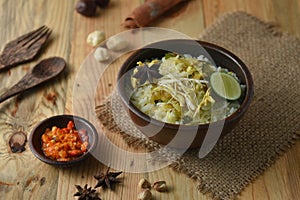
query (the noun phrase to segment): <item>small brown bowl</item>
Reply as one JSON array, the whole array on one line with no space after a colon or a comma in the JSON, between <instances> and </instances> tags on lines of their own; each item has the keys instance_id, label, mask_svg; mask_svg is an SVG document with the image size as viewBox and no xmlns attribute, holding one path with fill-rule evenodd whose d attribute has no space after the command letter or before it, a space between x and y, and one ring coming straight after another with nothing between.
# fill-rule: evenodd
<instances>
[{"instance_id":1,"label":"small brown bowl","mask_svg":"<svg viewBox=\"0 0 300 200\"><path fill-rule=\"evenodd\" d=\"M31 132L29 139L29 145L32 152L39 160L48 164L59 167L69 167L78 164L87 158L92 152L95 148L97 144L98 138L98 134L94 126L89 122L85 119L77 116L69 115L58 115L46 119L40 122ZM75 126L75 130L85 129L89 138L88 141L89 143L87 152L73 160L67 161L58 161L51 159L44 154L42 148L42 144L41 137L44 133L47 128L51 129L54 125L59 128L63 128L66 127L69 121L73 121Z\"/></svg>"},{"instance_id":2,"label":"small brown bowl","mask_svg":"<svg viewBox=\"0 0 300 200\"><path fill-rule=\"evenodd\" d=\"M156 42L134 52L124 63L121 67L118 74L118 82L117 89L121 99L133 122L140 131L150 139L155 141L162 145L166 145L177 148L197 148L201 146L208 131L213 134L223 136L231 131L246 112L249 106L253 96L254 89L252 76L244 63L236 56L234 54L223 48L213 44L201 41L178 39L170 40ZM246 87L242 101L238 110L224 120L223 124L218 122L213 122L209 124L189 125L180 125L165 123L150 117L139 110L130 100L130 94L133 89L130 82L130 77L124 75L135 67L137 62L140 61L150 60L154 58L162 58L167 52L175 52L181 54L189 54L196 57L203 55L216 64L216 66L221 66L233 71Z\"/></svg>"}]
</instances>

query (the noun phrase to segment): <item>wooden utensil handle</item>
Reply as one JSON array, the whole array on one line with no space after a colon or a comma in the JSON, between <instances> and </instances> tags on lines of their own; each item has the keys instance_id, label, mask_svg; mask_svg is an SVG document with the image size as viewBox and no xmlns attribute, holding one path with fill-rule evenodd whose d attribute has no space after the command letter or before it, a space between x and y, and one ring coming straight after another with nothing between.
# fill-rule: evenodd
<instances>
[{"instance_id":1,"label":"wooden utensil handle","mask_svg":"<svg viewBox=\"0 0 300 200\"><path fill-rule=\"evenodd\" d=\"M6 91L5 93L0 96L0 103L1 103L9 98L22 92L30 88L37 82L37 78L30 76L30 74L27 74L17 83Z\"/></svg>"},{"instance_id":2,"label":"wooden utensil handle","mask_svg":"<svg viewBox=\"0 0 300 200\"><path fill-rule=\"evenodd\" d=\"M21 92L22 91L22 87L21 89L18 85L16 85L6 91L5 93L0 96L0 103L1 103L6 100L15 95Z\"/></svg>"}]
</instances>

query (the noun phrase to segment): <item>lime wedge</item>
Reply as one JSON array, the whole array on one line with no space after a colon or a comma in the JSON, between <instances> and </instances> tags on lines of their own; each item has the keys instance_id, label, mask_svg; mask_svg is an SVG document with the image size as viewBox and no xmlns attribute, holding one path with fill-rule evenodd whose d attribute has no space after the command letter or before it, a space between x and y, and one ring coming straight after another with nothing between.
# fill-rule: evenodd
<instances>
[{"instance_id":1,"label":"lime wedge","mask_svg":"<svg viewBox=\"0 0 300 200\"><path fill-rule=\"evenodd\" d=\"M221 97L222 97L229 100L236 100L240 98L241 94L241 88L239 82L232 76L226 73L222 72L213 72L215 73L211 74L210 81L211 86L215 93Z\"/></svg>"}]
</instances>

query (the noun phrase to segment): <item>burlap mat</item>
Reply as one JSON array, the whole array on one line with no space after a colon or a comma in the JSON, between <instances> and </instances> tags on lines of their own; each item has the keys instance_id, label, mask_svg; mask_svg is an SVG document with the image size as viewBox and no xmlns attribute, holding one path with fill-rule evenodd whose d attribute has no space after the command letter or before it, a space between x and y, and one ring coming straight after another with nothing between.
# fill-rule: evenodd
<instances>
[{"instance_id":1,"label":"burlap mat","mask_svg":"<svg viewBox=\"0 0 300 200\"><path fill-rule=\"evenodd\" d=\"M276 30L273 26L243 12L238 12L224 15L211 27L206 30L200 39L214 43L224 47L236 54L246 63L253 75L255 86L255 95L249 110L236 128L219 142L205 159L198 159L196 150L191 150L175 161L169 166L176 170L186 174L197 181L199 190L204 193L209 192L213 198L226 199L235 198L241 191L245 187L275 161L278 156L289 148L299 138L300 132L299 118L300 114L300 80L299 76L300 72L299 60L300 50L300 41L294 37ZM142 145L150 150L159 148L158 144L145 138L138 137L142 135L127 118L123 116L123 121L126 131L117 127L112 117L111 109L123 109L118 100L118 96L113 96L95 108L100 120L109 133L120 133L129 144L135 147ZM137 137L135 138L126 134L128 130Z\"/></svg>"}]
</instances>

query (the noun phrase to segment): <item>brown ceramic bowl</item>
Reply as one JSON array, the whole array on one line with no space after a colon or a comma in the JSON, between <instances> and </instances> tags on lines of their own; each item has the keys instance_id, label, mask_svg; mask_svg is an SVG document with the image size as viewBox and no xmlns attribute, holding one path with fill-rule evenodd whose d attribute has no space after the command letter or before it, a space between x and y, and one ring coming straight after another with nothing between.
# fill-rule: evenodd
<instances>
[{"instance_id":1,"label":"brown ceramic bowl","mask_svg":"<svg viewBox=\"0 0 300 200\"><path fill-rule=\"evenodd\" d=\"M252 99L253 93L253 82L251 74L245 64L236 56L234 54L223 48L213 44L201 41L178 39L173 40L167 40L151 44L133 53L124 63L121 67L118 74L118 84L117 89L122 101L132 120L138 129L152 140L156 141L160 144L167 145L171 147L182 148L196 148L201 146L209 128L212 134L221 134L221 137L231 131L246 112ZM123 76L135 67L137 62L140 61L150 60L154 58L161 58L168 52L174 52L182 54L189 54L196 57L203 55L213 61L218 66L224 67L236 73L236 74L243 84L247 86L239 109L231 115L225 119L224 123L213 122L209 124L189 125L178 125L166 123L160 121L152 118L142 112L130 102L130 94L133 89L130 82L130 76Z\"/></svg>"},{"instance_id":2,"label":"brown ceramic bowl","mask_svg":"<svg viewBox=\"0 0 300 200\"><path fill-rule=\"evenodd\" d=\"M95 148L97 144L98 139L98 135L96 130L94 126L89 122L83 118L77 116L69 115L58 115L46 119L40 122L31 132L29 139L29 145L32 152L38 159L48 164L59 167L68 167L73 166L80 163L88 157ZM75 130L85 129L89 138L89 142L88 151L82 155L73 160L69 161L58 161L51 159L44 154L41 147L42 147L41 137L47 128L51 128L56 125L58 128L62 128L66 127L69 121L73 121L75 126Z\"/></svg>"}]
</instances>

